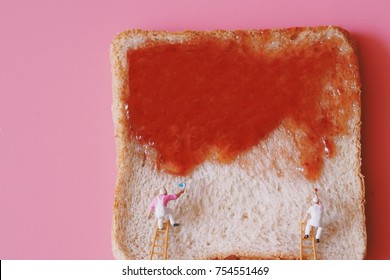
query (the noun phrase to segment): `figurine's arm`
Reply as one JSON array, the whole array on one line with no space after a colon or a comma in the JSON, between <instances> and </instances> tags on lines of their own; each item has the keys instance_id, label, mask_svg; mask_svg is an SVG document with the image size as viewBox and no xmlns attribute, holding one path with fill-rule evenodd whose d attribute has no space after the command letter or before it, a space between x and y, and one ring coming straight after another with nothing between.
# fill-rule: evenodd
<instances>
[{"instance_id":1,"label":"figurine's arm","mask_svg":"<svg viewBox=\"0 0 390 280\"><path fill-rule=\"evenodd\" d=\"M155 199L153 199L149 207L148 218L149 219L151 218L153 213L154 213L155 209Z\"/></svg>"},{"instance_id":2,"label":"figurine's arm","mask_svg":"<svg viewBox=\"0 0 390 280\"><path fill-rule=\"evenodd\" d=\"M148 219L150 219L152 217L153 211L154 210L150 209L148 215Z\"/></svg>"},{"instance_id":3,"label":"figurine's arm","mask_svg":"<svg viewBox=\"0 0 390 280\"><path fill-rule=\"evenodd\" d=\"M181 191L175 194L167 195L165 196L164 200L165 202L169 202L169 201L178 199L184 192L184 190L181 190Z\"/></svg>"},{"instance_id":4,"label":"figurine's arm","mask_svg":"<svg viewBox=\"0 0 390 280\"><path fill-rule=\"evenodd\" d=\"M178 198L184 193L184 189L182 190L176 194L177 198Z\"/></svg>"},{"instance_id":5,"label":"figurine's arm","mask_svg":"<svg viewBox=\"0 0 390 280\"><path fill-rule=\"evenodd\" d=\"M309 213L306 213L305 217L303 218L302 223L306 223L307 220L309 216Z\"/></svg>"}]
</instances>

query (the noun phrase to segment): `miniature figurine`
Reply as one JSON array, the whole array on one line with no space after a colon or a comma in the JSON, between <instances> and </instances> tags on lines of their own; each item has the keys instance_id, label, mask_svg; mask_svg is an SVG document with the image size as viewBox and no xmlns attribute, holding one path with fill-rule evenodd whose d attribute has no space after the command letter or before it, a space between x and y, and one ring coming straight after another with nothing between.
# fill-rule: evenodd
<instances>
[{"instance_id":1,"label":"miniature figurine","mask_svg":"<svg viewBox=\"0 0 390 280\"><path fill-rule=\"evenodd\" d=\"M316 243L320 242L320 239L323 228L322 227L322 218L324 210L324 207L322 203L318 197L317 191L319 190L315 189L315 195L313 199L312 200L312 206L310 206L302 222L302 223L306 223L307 220L307 223L305 229L305 233L304 238L306 239L309 237L312 227L316 227L317 228L316 235ZM308 219L310 215L310 219L308 221Z\"/></svg>"},{"instance_id":2,"label":"miniature figurine","mask_svg":"<svg viewBox=\"0 0 390 280\"><path fill-rule=\"evenodd\" d=\"M167 195L167 191L164 187L160 189L159 195L155 196L150 205L148 217L150 219L153 213L154 212L156 219L157 217L158 223L158 227L160 230L163 229L163 223L167 216L168 216L170 223L173 227L176 227L180 225L174 221L172 209L167 207L167 205L169 201L178 199L184 192L184 188L179 192L175 194Z\"/></svg>"}]
</instances>

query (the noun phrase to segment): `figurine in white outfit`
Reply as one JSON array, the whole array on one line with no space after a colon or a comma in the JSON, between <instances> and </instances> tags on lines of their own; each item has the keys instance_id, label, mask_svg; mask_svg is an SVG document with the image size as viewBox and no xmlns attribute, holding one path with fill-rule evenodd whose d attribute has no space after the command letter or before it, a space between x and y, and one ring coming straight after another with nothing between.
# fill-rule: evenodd
<instances>
[{"instance_id":1,"label":"figurine in white outfit","mask_svg":"<svg viewBox=\"0 0 390 280\"><path fill-rule=\"evenodd\" d=\"M324 207L322 203L318 197L317 192L312 200L313 204L309 208L306 215L301 223L305 223L307 221L305 229L305 233L304 237L305 239L309 237L312 227L316 227L317 228L316 235L316 241L320 243L320 239L323 228L322 227L322 220L324 209ZM308 220L309 216L311 218Z\"/></svg>"}]
</instances>

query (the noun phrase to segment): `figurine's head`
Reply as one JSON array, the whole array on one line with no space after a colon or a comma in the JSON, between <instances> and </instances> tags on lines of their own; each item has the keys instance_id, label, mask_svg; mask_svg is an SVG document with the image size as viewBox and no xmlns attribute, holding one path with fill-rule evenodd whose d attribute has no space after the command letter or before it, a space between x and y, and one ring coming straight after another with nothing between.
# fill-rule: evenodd
<instances>
[{"instance_id":1,"label":"figurine's head","mask_svg":"<svg viewBox=\"0 0 390 280\"><path fill-rule=\"evenodd\" d=\"M318 204L319 202L318 196L317 195L315 196L314 197L312 200L313 203Z\"/></svg>"},{"instance_id":2,"label":"figurine's head","mask_svg":"<svg viewBox=\"0 0 390 280\"><path fill-rule=\"evenodd\" d=\"M167 195L165 194L167 194L167 190L163 187L162 187L159 192L161 194Z\"/></svg>"}]
</instances>

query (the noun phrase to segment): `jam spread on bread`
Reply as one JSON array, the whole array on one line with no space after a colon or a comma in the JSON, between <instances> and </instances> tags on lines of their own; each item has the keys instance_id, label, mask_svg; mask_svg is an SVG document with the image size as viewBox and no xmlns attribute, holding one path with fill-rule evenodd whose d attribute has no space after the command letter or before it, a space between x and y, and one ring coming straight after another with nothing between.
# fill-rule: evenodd
<instances>
[{"instance_id":1,"label":"jam spread on bread","mask_svg":"<svg viewBox=\"0 0 390 280\"><path fill-rule=\"evenodd\" d=\"M331 41L295 43L292 37L288 47L279 48L272 43L272 38L264 38L264 45L260 46L252 45L249 34L237 32L234 39L218 39L211 37L195 38L185 43L166 43L148 42L146 47L128 51L128 67L129 93L125 95L126 113L130 134L142 144L152 147L156 154L157 165L165 172L177 175L187 175L206 160L217 160L222 163L230 163L239 155L246 152L266 138L281 125L293 135L296 148L299 152L299 166L308 180L316 180L319 176L326 157L331 157L337 152L334 142L335 138L347 132L348 121L352 114L353 107L359 100L359 96L343 93L343 81L338 77L337 68L339 64L345 66L347 59L341 55L337 41Z\"/></svg>"}]
</instances>

